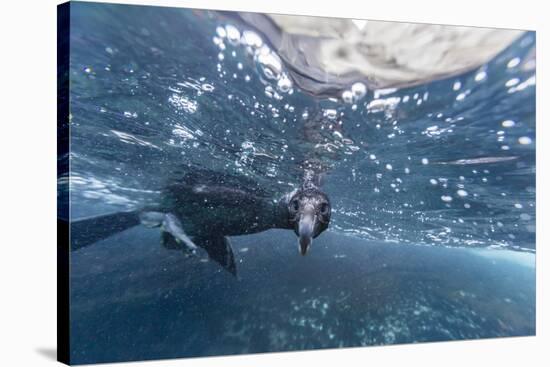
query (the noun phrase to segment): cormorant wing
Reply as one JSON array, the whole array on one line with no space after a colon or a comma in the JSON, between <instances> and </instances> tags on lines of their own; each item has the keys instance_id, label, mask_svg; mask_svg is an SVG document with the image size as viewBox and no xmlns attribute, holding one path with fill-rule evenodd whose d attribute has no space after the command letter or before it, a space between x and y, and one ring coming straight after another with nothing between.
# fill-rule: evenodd
<instances>
[{"instance_id":1,"label":"cormorant wing","mask_svg":"<svg viewBox=\"0 0 550 367\"><path fill-rule=\"evenodd\" d=\"M140 224L139 212L135 211L129 212L120 212L99 216L76 220L70 223L70 249L73 251L85 247L110 236Z\"/></svg>"}]
</instances>

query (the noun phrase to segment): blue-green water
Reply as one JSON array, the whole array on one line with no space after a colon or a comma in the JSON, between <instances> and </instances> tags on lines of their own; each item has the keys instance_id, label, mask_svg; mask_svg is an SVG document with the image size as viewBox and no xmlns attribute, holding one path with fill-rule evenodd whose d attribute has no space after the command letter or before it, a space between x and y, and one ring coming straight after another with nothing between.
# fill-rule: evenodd
<instances>
[{"instance_id":1,"label":"blue-green water","mask_svg":"<svg viewBox=\"0 0 550 367\"><path fill-rule=\"evenodd\" d=\"M73 363L83 363L278 351L526 335L535 334L535 106L534 33L526 33L487 64L472 72L414 87L395 90L371 91L354 103L312 97L294 87L289 90L266 77L265 68L243 43L220 38L216 28L234 25L243 35L245 30L218 13L180 9L73 3L71 10L71 214L73 219L144 207L158 201L166 183L200 169L241 178L276 197L301 185L304 160L313 154L325 167L323 188L330 197L333 210L329 230L316 239L309 254L302 258L296 250L296 236L290 231L277 230L231 238L240 274L235 278L214 264L161 248L158 229L134 228L71 254L71 343ZM316 137L308 134L307 123L316 115L324 116ZM67 189L66 180L60 179L61 187Z\"/></svg>"}]
</instances>

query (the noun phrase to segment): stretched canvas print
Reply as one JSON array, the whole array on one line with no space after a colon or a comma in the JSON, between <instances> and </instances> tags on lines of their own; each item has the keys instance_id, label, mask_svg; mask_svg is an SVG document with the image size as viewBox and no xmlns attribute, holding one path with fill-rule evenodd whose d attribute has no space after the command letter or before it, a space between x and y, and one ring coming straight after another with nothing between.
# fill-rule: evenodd
<instances>
[{"instance_id":1,"label":"stretched canvas print","mask_svg":"<svg viewBox=\"0 0 550 367\"><path fill-rule=\"evenodd\" d=\"M535 141L536 37L532 31L162 7L70 2L58 7L58 349L60 362L79 364L290 351L535 335Z\"/></svg>"}]
</instances>

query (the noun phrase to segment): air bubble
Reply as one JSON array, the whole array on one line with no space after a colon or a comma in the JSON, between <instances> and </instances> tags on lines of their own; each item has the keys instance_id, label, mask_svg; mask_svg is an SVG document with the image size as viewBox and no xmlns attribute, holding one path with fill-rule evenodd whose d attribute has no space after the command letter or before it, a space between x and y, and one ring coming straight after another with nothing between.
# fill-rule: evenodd
<instances>
[{"instance_id":1,"label":"air bubble","mask_svg":"<svg viewBox=\"0 0 550 367\"><path fill-rule=\"evenodd\" d=\"M475 81L478 82L482 81L487 78L486 77L487 75L485 71L482 71L478 73L475 76Z\"/></svg>"},{"instance_id":2,"label":"air bubble","mask_svg":"<svg viewBox=\"0 0 550 367\"><path fill-rule=\"evenodd\" d=\"M263 46L263 41L259 35L252 31L246 30L243 33L242 40L245 45L255 48L259 48Z\"/></svg>"},{"instance_id":3,"label":"air bubble","mask_svg":"<svg viewBox=\"0 0 550 367\"><path fill-rule=\"evenodd\" d=\"M264 91L266 96L270 98L272 98L274 96L274 92L273 87L272 88L269 84L268 86L266 86Z\"/></svg>"},{"instance_id":4,"label":"air bubble","mask_svg":"<svg viewBox=\"0 0 550 367\"><path fill-rule=\"evenodd\" d=\"M337 111L334 109L327 109L323 111L323 115L329 119L329 120L333 120L336 119L337 115Z\"/></svg>"},{"instance_id":5,"label":"air bubble","mask_svg":"<svg viewBox=\"0 0 550 367\"><path fill-rule=\"evenodd\" d=\"M206 83L202 85L201 88L203 91L210 92L214 90L214 86L213 86L210 84Z\"/></svg>"},{"instance_id":6,"label":"air bubble","mask_svg":"<svg viewBox=\"0 0 550 367\"><path fill-rule=\"evenodd\" d=\"M232 25L226 25L225 29L227 36L228 41L232 44L235 45L239 43L240 39L240 33L238 29Z\"/></svg>"},{"instance_id":7,"label":"air bubble","mask_svg":"<svg viewBox=\"0 0 550 367\"><path fill-rule=\"evenodd\" d=\"M367 90L366 85L360 82L356 82L358 83L354 83L351 88L351 92L353 96L355 99L356 100L362 99L365 95Z\"/></svg>"},{"instance_id":8,"label":"air bubble","mask_svg":"<svg viewBox=\"0 0 550 367\"><path fill-rule=\"evenodd\" d=\"M520 58L516 57L508 61L507 68L513 68L519 65L520 61Z\"/></svg>"},{"instance_id":9,"label":"air bubble","mask_svg":"<svg viewBox=\"0 0 550 367\"><path fill-rule=\"evenodd\" d=\"M292 82L285 73L280 78L277 83L277 87L280 92L285 93L289 92L292 87Z\"/></svg>"},{"instance_id":10,"label":"air bubble","mask_svg":"<svg viewBox=\"0 0 550 367\"><path fill-rule=\"evenodd\" d=\"M260 53L257 57L257 61L260 65L262 69L265 76L270 79L278 79L282 71L282 64L280 58L273 53L269 52L267 53Z\"/></svg>"},{"instance_id":11,"label":"air bubble","mask_svg":"<svg viewBox=\"0 0 550 367\"><path fill-rule=\"evenodd\" d=\"M216 29L216 31L217 35L221 38L225 38L227 34L225 29L223 27L219 26Z\"/></svg>"},{"instance_id":12,"label":"air bubble","mask_svg":"<svg viewBox=\"0 0 550 367\"><path fill-rule=\"evenodd\" d=\"M507 87L512 87L518 84L519 83L519 79L518 78L514 78L509 80L505 83L506 88Z\"/></svg>"},{"instance_id":13,"label":"air bubble","mask_svg":"<svg viewBox=\"0 0 550 367\"><path fill-rule=\"evenodd\" d=\"M345 103L349 103L349 104L353 103L353 93L349 90L345 90L342 94L342 99Z\"/></svg>"}]
</instances>

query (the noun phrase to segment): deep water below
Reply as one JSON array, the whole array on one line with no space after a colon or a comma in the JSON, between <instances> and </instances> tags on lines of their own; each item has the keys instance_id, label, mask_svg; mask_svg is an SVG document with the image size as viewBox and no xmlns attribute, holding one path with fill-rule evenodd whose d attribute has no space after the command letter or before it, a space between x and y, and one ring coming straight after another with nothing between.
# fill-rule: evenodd
<instances>
[{"instance_id":1,"label":"deep water below","mask_svg":"<svg viewBox=\"0 0 550 367\"><path fill-rule=\"evenodd\" d=\"M168 251L160 246L158 231L134 228L72 255L71 319L72 323L72 362L79 363L204 356L327 348L531 335L535 333L535 255L501 250L471 249L391 244L364 240L328 233L315 240L311 253L304 257L298 254L295 235L279 230L231 238L238 265L238 278L233 277L214 263L187 258L179 252Z\"/></svg>"}]
</instances>

